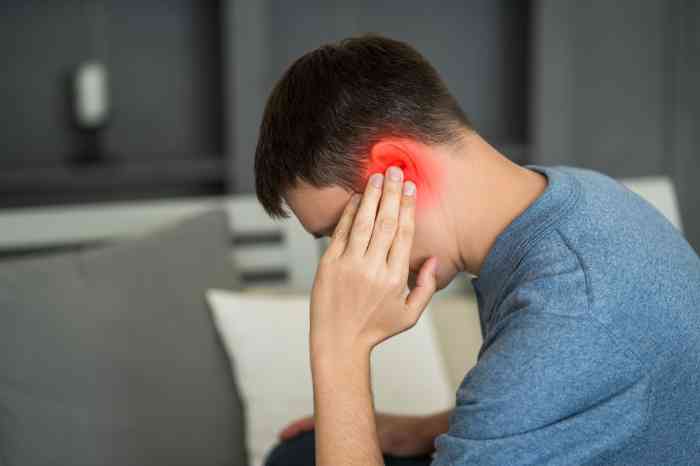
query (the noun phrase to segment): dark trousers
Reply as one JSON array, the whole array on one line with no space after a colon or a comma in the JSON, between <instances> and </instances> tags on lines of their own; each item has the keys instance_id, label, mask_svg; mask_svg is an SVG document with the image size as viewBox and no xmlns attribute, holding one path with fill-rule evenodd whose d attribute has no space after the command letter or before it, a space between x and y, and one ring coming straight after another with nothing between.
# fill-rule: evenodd
<instances>
[{"instance_id":1,"label":"dark trousers","mask_svg":"<svg viewBox=\"0 0 700 466\"><path fill-rule=\"evenodd\" d=\"M294 437L280 443L269 452L264 466L315 466L315 452L314 431L302 433ZM408 458L401 458L388 455L384 455L384 461L386 466L429 466L431 462L431 455L426 455Z\"/></svg>"}]
</instances>

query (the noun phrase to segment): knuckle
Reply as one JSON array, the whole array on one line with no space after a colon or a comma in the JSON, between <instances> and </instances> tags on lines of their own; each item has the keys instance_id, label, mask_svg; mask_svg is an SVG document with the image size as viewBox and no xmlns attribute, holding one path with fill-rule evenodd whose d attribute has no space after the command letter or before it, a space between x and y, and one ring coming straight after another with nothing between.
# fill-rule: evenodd
<instances>
[{"instance_id":1,"label":"knuckle","mask_svg":"<svg viewBox=\"0 0 700 466\"><path fill-rule=\"evenodd\" d=\"M378 227L381 231L385 232L389 232L394 231L397 225L397 223L396 219L389 217L383 217L378 220Z\"/></svg>"},{"instance_id":2,"label":"knuckle","mask_svg":"<svg viewBox=\"0 0 700 466\"><path fill-rule=\"evenodd\" d=\"M414 233L414 229L413 225L409 224L403 224L399 227L398 234L401 239L411 239Z\"/></svg>"},{"instance_id":3,"label":"knuckle","mask_svg":"<svg viewBox=\"0 0 700 466\"><path fill-rule=\"evenodd\" d=\"M333 239L338 240L343 237L347 234L348 228L345 223L340 222L336 227L333 233Z\"/></svg>"},{"instance_id":4,"label":"knuckle","mask_svg":"<svg viewBox=\"0 0 700 466\"><path fill-rule=\"evenodd\" d=\"M350 276L354 276L361 275L364 270L360 262L357 258L350 256L344 256L339 262L339 267L346 275Z\"/></svg>"},{"instance_id":5,"label":"knuckle","mask_svg":"<svg viewBox=\"0 0 700 466\"><path fill-rule=\"evenodd\" d=\"M393 183L388 183L385 190L385 195L387 194L393 196L397 196L401 194L402 188L402 183L398 182L391 182Z\"/></svg>"},{"instance_id":6,"label":"knuckle","mask_svg":"<svg viewBox=\"0 0 700 466\"><path fill-rule=\"evenodd\" d=\"M392 289L399 289L403 288L402 285L401 281L399 276L395 274L390 274L387 279L386 282L388 286Z\"/></svg>"},{"instance_id":7,"label":"knuckle","mask_svg":"<svg viewBox=\"0 0 700 466\"><path fill-rule=\"evenodd\" d=\"M366 234L370 232L372 227L371 223L366 221L367 220L357 220L354 225L353 228L353 233L358 234Z\"/></svg>"},{"instance_id":8,"label":"knuckle","mask_svg":"<svg viewBox=\"0 0 700 466\"><path fill-rule=\"evenodd\" d=\"M371 269L367 268L362 268L360 273L359 271L359 276L362 282L365 286L369 286L374 284L376 281L376 276Z\"/></svg>"},{"instance_id":9,"label":"knuckle","mask_svg":"<svg viewBox=\"0 0 700 466\"><path fill-rule=\"evenodd\" d=\"M349 229L348 224L350 222L343 221L342 218L335 227L333 231L333 238L336 239L344 237L348 232Z\"/></svg>"}]
</instances>

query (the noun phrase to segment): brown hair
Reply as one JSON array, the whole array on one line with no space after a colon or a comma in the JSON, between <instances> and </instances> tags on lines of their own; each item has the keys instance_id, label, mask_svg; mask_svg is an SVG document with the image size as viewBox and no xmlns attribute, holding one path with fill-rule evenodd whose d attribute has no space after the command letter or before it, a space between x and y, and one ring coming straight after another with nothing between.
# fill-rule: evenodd
<instances>
[{"instance_id":1,"label":"brown hair","mask_svg":"<svg viewBox=\"0 0 700 466\"><path fill-rule=\"evenodd\" d=\"M344 39L336 44L325 45L304 55L295 61L278 82L268 99L262 120L255 157L256 192L259 200L268 214L274 217L288 217L283 205L285 193L300 180L317 187L337 185L355 191L362 181L363 166L372 145L383 137L409 137L426 144L442 144L458 140L461 129L471 128L467 118L434 68L418 51L405 43L375 35Z\"/></svg>"}]
</instances>

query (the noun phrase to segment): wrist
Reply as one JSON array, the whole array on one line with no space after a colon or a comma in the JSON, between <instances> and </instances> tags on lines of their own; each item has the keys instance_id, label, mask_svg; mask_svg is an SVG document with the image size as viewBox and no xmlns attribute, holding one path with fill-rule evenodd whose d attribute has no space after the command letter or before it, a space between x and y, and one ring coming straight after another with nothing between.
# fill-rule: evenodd
<instances>
[{"instance_id":1,"label":"wrist","mask_svg":"<svg viewBox=\"0 0 700 466\"><path fill-rule=\"evenodd\" d=\"M324 366L322 365L356 364L369 359L372 350L371 346L357 341L346 341L337 338L333 339L320 336L316 337L312 334L310 340L310 356L312 365Z\"/></svg>"},{"instance_id":2,"label":"wrist","mask_svg":"<svg viewBox=\"0 0 700 466\"><path fill-rule=\"evenodd\" d=\"M326 371L331 370L344 372L354 367L363 367L369 364L371 350L361 346L332 344L312 343L310 347L311 354L310 355L312 369L316 371Z\"/></svg>"}]
</instances>

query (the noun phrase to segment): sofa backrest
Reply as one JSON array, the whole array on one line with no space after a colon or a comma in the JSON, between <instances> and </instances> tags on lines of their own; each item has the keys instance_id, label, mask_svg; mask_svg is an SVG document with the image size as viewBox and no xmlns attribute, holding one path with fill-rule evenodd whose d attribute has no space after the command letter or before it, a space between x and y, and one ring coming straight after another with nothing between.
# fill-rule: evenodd
<instances>
[{"instance_id":1,"label":"sofa backrest","mask_svg":"<svg viewBox=\"0 0 700 466\"><path fill-rule=\"evenodd\" d=\"M90 205L11 209L0 210L0 259L10 257L75 248L113 241L126 237L138 235L156 228L217 207L222 208L229 212L233 259L241 273L244 285L264 285L303 291L309 290L314 276L320 245L309 235L294 218L276 221L269 218L252 195L236 195L226 197L170 200Z\"/></svg>"},{"instance_id":2,"label":"sofa backrest","mask_svg":"<svg viewBox=\"0 0 700 466\"><path fill-rule=\"evenodd\" d=\"M683 231L681 217L677 198L673 182L670 178L663 176L654 176L650 177L631 178L621 180L629 189L638 194L659 210L678 230Z\"/></svg>"}]
</instances>

